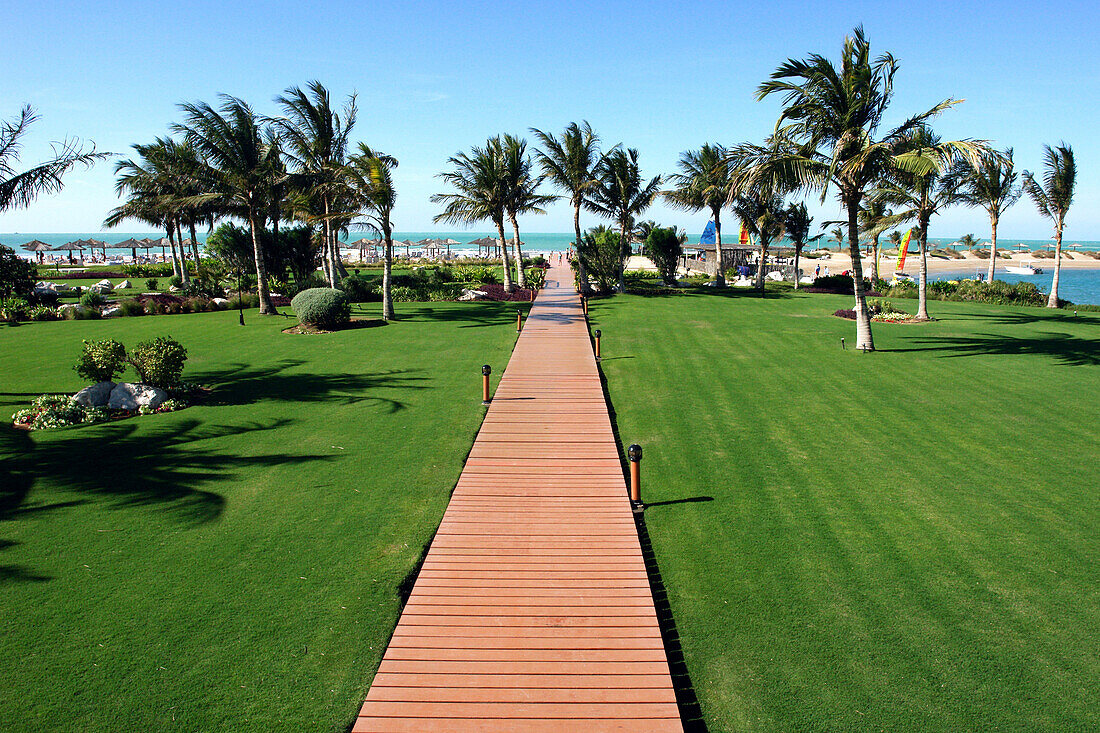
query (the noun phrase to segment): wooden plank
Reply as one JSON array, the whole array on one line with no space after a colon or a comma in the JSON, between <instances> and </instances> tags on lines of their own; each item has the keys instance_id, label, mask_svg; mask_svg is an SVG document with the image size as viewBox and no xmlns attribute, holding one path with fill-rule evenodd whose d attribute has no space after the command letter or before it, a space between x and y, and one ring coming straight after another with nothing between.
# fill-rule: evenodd
<instances>
[{"instance_id":1,"label":"wooden plank","mask_svg":"<svg viewBox=\"0 0 1100 733\"><path fill-rule=\"evenodd\" d=\"M566 268L556 268L534 304L484 420L353 731L468 733L475 731L530 733L683 732L618 452L578 296L565 286L573 280Z\"/></svg>"}]
</instances>

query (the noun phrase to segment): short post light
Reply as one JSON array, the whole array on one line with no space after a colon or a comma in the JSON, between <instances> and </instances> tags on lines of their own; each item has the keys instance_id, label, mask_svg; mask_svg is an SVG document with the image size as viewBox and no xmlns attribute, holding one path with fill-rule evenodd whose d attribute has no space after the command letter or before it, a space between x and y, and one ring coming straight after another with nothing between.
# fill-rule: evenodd
<instances>
[{"instance_id":1,"label":"short post light","mask_svg":"<svg viewBox=\"0 0 1100 733\"><path fill-rule=\"evenodd\" d=\"M517 309L516 332L520 333L522 329L522 311Z\"/></svg>"},{"instance_id":2,"label":"short post light","mask_svg":"<svg viewBox=\"0 0 1100 733\"><path fill-rule=\"evenodd\" d=\"M601 359L601 330L597 329L594 331L595 345L595 360L600 363Z\"/></svg>"},{"instance_id":3,"label":"short post light","mask_svg":"<svg viewBox=\"0 0 1100 733\"><path fill-rule=\"evenodd\" d=\"M582 302L583 314L588 317L588 299L586 296L582 296L581 300Z\"/></svg>"},{"instance_id":4,"label":"short post light","mask_svg":"<svg viewBox=\"0 0 1100 733\"><path fill-rule=\"evenodd\" d=\"M627 452L628 458L630 462L630 501L632 510L636 513L640 513L644 510L644 506L641 500L640 487L640 463L643 454L642 447L637 444L633 444L628 447Z\"/></svg>"},{"instance_id":5,"label":"short post light","mask_svg":"<svg viewBox=\"0 0 1100 733\"><path fill-rule=\"evenodd\" d=\"M482 368L483 382L483 398L482 405L490 405L490 376L492 371L490 365L485 364Z\"/></svg>"},{"instance_id":6,"label":"short post light","mask_svg":"<svg viewBox=\"0 0 1100 733\"><path fill-rule=\"evenodd\" d=\"M846 350L845 339L846 338L842 337L840 339L842 350Z\"/></svg>"}]
</instances>

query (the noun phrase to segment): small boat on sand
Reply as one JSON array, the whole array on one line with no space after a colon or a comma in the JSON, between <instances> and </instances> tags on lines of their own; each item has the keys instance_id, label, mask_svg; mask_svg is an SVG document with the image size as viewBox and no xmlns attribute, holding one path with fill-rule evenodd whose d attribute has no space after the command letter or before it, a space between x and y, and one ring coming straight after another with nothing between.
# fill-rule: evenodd
<instances>
[{"instance_id":1,"label":"small boat on sand","mask_svg":"<svg viewBox=\"0 0 1100 733\"><path fill-rule=\"evenodd\" d=\"M1030 261L1015 265L1005 265L1004 270L1008 273L1022 275L1029 275L1042 274L1043 270L1040 268L1034 267L1034 263Z\"/></svg>"}]
</instances>

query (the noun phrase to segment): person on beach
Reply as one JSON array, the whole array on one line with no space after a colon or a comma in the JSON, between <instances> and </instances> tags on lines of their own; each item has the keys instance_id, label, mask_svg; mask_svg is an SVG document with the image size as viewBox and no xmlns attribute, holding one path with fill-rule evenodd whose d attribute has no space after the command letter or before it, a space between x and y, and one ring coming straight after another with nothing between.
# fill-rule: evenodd
<instances>
[{"instance_id":1,"label":"person on beach","mask_svg":"<svg viewBox=\"0 0 1100 733\"><path fill-rule=\"evenodd\" d=\"M815 279L820 276L821 272L821 265L819 264L818 263L815 269Z\"/></svg>"}]
</instances>

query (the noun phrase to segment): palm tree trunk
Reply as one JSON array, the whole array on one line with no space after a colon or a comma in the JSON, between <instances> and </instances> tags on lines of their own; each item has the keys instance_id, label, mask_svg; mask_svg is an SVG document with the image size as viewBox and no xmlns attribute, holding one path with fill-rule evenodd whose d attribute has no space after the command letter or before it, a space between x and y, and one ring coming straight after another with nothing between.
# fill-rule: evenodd
<instances>
[{"instance_id":1,"label":"palm tree trunk","mask_svg":"<svg viewBox=\"0 0 1100 733\"><path fill-rule=\"evenodd\" d=\"M716 255L716 277L715 286L719 288L724 288L726 284L722 247L720 214L721 206L716 207L712 207L712 214L715 225Z\"/></svg>"},{"instance_id":2,"label":"palm tree trunk","mask_svg":"<svg viewBox=\"0 0 1100 733\"><path fill-rule=\"evenodd\" d=\"M918 309L914 320L923 321L930 320L927 308L927 224L922 221L919 232L919 250L918 301Z\"/></svg>"},{"instance_id":3,"label":"palm tree trunk","mask_svg":"<svg viewBox=\"0 0 1100 733\"><path fill-rule=\"evenodd\" d=\"M854 305L857 327L857 336L856 349L866 351L871 351L875 350L870 319L867 308L858 238L858 221L859 201L848 201L849 227L849 251L852 262L852 269L855 301Z\"/></svg>"},{"instance_id":4,"label":"palm tree trunk","mask_svg":"<svg viewBox=\"0 0 1100 733\"><path fill-rule=\"evenodd\" d=\"M581 247L581 240L582 236L579 219L581 205L578 200L574 205L575 248L575 255L577 263L577 275L579 287L581 294L587 294L590 290L590 286L587 273L583 263L580 258L579 254Z\"/></svg>"},{"instance_id":5,"label":"palm tree trunk","mask_svg":"<svg viewBox=\"0 0 1100 733\"><path fill-rule=\"evenodd\" d=\"M200 260L196 229L194 220L189 220L188 223L192 244L192 250L196 266L197 273Z\"/></svg>"},{"instance_id":6,"label":"palm tree trunk","mask_svg":"<svg viewBox=\"0 0 1100 733\"><path fill-rule=\"evenodd\" d=\"M262 251L257 234L256 216L254 211L250 210L249 215L250 232L253 245L256 264L257 286L259 302L259 315L275 315L275 309L271 299L268 281L268 277Z\"/></svg>"},{"instance_id":7,"label":"palm tree trunk","mask_svg":"<svg viewBox=\"0 0 1100 733\"><path fill-rule=\"evenodd\" d=\"M1059 285L1061 261L1062 241L1062 227L1060 223L1056 229L1055 268L1050 293L1048 297L1047 308L1055 308L1059 307L1058 289Z\"/></svg>"},{"instance_id":8,"label":"palm tree trunk","mask_svg":"<svg viewBox=\"0 0 1100 733\"><path fill-rule=\"evenodd\" d=\"M509 218L513 229L514 237L514 247L516 260L517 278L518 287L522 289L526 289L526 280L523 265L523 260L518 223L516 216L512 213L509 213Z\"/></svg>"},{"instance_id":9,"label":"palm tree trunk","mask_svg":"<svg viewBox=\"0 0 1100 733\"><path fill-rule=\"evenodd\" d=\"M181 264L177 253L176 242L176 225L174 219L169 219L167 226L167 231L169 242L169 247L172 259L173 275L183 280Z\"/></svg>"},{"instance_id":10,"label":"palm tree trunk","mask_svg":"<svg viewBox=\"0 0 1100 733\"><path fill-rule=\"evenodd\" d=\"M382 306L382 316L384 321L392 320L395 316L391 290L391 278L393 251L392 234L388 219L383 225L383 261Z\"/></svg>"},{"instance_id":11,"label":"palm tree trunk","mask_svg":"<svg viewBox=\"0 0 1100 733\"><path fill-rule=\"evenodd\" d=\"M501 244L501 256L503 268L503 280L505 292L510 293L514 292L514 287L511 275L511 264L504 232L503 217L501 217L495 221Z\"/></svg>"},{"instance_id":12,"label":"palm tree trunk","mask_svg":"<svg viewBox=\"0 0 1100 733\"><path fill-rule=\"evenodd\" d=\"M277 211L273 212L272 223L272 242L277 251L279 251L279 220L280 216ZM278 273L280 282L286 277L286 271Z\"/></svg>"},{"instance_id":13,"label":"palm tree trunk","mask_svg":"<svg viewBox=\"0 0 1100 733\"><path fill-rule=\"evenodd\" d=\"M620 248L618 262L618 292L622 293L626 293L625 280L625 265L626 259L630 250L630 243L631 235L629 222L625 220L620 223L621 229Z\"/></svg>"},{"instance_id":14,"label":"palm tree trunk","mask_svg":"<svg viewBox=\"0 0 1100 733\"><path fill-rule=\"evenodd\" d=\"M760 249L758 269L757 275L760 293L760 297L766 297L765 288L765 274L767 243L763 236L760 237Z\"/></svg>"},{"instance_id":15,"label":"palm tree trunk","mask_svg":"<svg viewBox=\"0 0 1100 733\"><path fill-rule=\"evenodd\" d=\"M327 194L323 199L324 214L325 216L324 221L323 238L324 242L323 253L323 259L325 263L326 276L330 287L335 288L336 284L335 279L336 275L334 263L331 252L332 240L330 214L330 206Z\"/></svg>"},{"instance_id":16,"label":"palm tree trunk","mask_svg":"<svg viewBox=\"0 0 1100 733\"><path fill-rule=\"evenodd\" d=\"M997 234L998 218L996 214L990 214L991 224L991 233L990 260L987 275L987 282L992 282L994 278L997 252Z\"/></svg>"},{"instance_id":17,"label":"palm tree trunk","mask_svg":"<svg viewBox=\"0 0 1100 733\"><path fill-rule=\"evenodd\" d=\"M801 249L801 245L796 245L795 250L794 275L794 288L795 290L799 289L799 281L800 277L799 262Z\"/></svg>"},{"instance_id":18,"label":"palm tree trunk","mask_svg":"<svg viewBox=\"0 0 1100 733\"><path fill-rule=\"evenodd\" d=\"M879 254L880 246L879 235L875 235L873 238L873 263L872 267L873 277L873 282L880 280L879 261Z\"/></svg>"}]
</instances>

